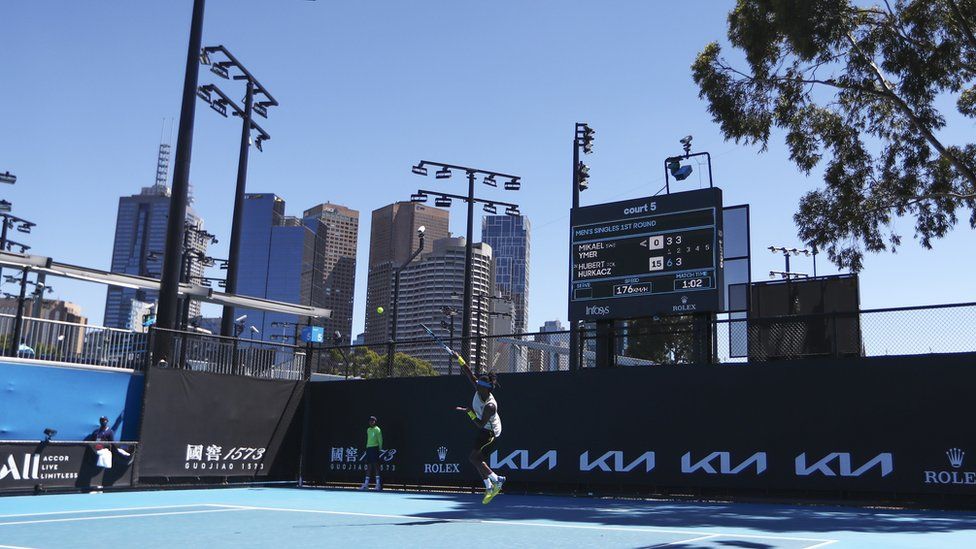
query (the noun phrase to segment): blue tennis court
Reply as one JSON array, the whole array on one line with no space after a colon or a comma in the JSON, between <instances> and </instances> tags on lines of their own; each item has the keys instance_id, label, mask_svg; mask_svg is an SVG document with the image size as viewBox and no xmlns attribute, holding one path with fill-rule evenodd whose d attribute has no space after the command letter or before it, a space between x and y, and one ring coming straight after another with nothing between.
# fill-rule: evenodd
<instances>
[{"instance_id":1,"label":"blue tennis court","mask_svg":"<svg viewBox=\"0 0 976 549\"><path fill-rule=\"evenodd\" d=\"M237 488L221 489L9 497L0 499L0 548L54 548L93 547L123 542L132 547L421 547L454 547L474 544L490 547L646 547L733 548L906 547L976 547L976 522L972 513L754 504L700 503L512 495L502 495L486 507L478 494L387 492L283 488Z\"/></svg>"}]
</instances>

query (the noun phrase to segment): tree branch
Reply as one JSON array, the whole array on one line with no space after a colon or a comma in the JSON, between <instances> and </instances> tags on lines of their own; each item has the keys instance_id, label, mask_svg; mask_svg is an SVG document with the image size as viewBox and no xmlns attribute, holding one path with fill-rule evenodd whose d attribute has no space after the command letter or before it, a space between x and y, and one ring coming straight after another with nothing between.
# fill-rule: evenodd
<instances>
[{"instance_id":1,"label":"tree branch","mask_svg":"<svg viewBox=\"0 0 976 549\"><path fill-rule=\"evenodd\" d=\"M871 213L879 211L908 207L926 201L941 198L949 198L961 201L971 200L976 199L976 193L965 194L954 192L945 192L941 193L937 192L920 195L904 201L896 203L887 203L865 210L865 213Z\"/></svg>"},{"instance_id":2,"label":"tree branch","mask_svg":"<svg viewBox=\"0 0 976 549\"><path fill-rule=\"evenodd\" d=\"M946 0L954 17L958 22L960 28L963 34L967 39L971 48L976 49L976 37L958 6L955 0Z\"/></svg>"},{"instance_id":3,"label":"tree branch","mask_svg":"<svg viewBox=\"0 0 976 549\"><path fill-rule=\"evenodd\" d=\"M950 152L938 139L904 100L895 92L894 88L887 80L881 70L873 60L862 51L853 36L848 31L847 38L852 47L868 64L872 69L876 78L886 91L885 96L892 100L896 107L906 116L929 143L935 149L944 157L967 179L976 187L976 172Z\"/></svg>"}]
</instances>

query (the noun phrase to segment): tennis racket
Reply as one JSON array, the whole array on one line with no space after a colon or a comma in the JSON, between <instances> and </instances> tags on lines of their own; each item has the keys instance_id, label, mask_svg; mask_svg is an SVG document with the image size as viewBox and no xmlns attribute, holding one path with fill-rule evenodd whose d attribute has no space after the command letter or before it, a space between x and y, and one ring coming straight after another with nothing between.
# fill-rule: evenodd
<instances>
[{"instance_id":1,"label":"tennis racket","mask_svg":"<svg viewBox=\"0 0 976 549\"><path fill-rule=\"evenodd\" d=\"M456 352L452 349L429 328L425 324L421 323L420 325L424 330L434 341L455 358L456 358L461 365L465 365L466 364L463 358Z\"/></svg>"}]
</instances>

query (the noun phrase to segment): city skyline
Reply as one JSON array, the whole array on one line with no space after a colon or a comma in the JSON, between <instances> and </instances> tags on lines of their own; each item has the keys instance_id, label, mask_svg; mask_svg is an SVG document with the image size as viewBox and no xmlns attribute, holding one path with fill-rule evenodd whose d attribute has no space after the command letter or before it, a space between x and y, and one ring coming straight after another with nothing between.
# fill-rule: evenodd
<instances>
[{"instance_id":1,"label":"city skyline","mask_svg":"<svg viewBox=\"0 0 976 549\"><path fill-rule=\"evenodd\" d=\"M679 137L694 134L694 151L711 151L716 184L723 188L727 204L751 204L753 281L783 267L783 257L765 251L768 245L801 247L792 218L800 195L822 186L822 170L799 174L780 138L773 138L761 156L757 146L725 142L692 81L689 67L703 46L714 39L726 46L727 15L734 3L692 3L696 8L628 2L610 10L580 3L554 19L548 7L507 2L490 6L439 5L416 8L389 3L379 6L286 2L263 30L273 40L263 43L253 40L254 23L243 14L262 3L209 1L204 44L224 43L274 90L282 105L274 110L273 139L250 159L248 189L271 189L298 204L340 203L364 213L410 195L420 182L409 171L419 158L438 158L520 174L524 189L511 197L533 222L530 326L566 316L570 146L574 122L588 122L597 132L593 154L584 158L590 169L590 187L582 196L583 205L651 195L664 186L662 160L680 151ZM4 166L20 180L6 191L14 213L39 223L28 240L33 252L65 262L109 270L117 198L153 181L160 119L178 117L190 10L161 5L101 6L58 2L49 8L17 4L5 7L10 34L0 55L9 80L34 82L30 87L10 87L0 113L6 127L0 138ZM861 274L864 308L955 302L969 298L952 285L928 285L907 291L897 282L969 265L972 231L959 226L927 251L912 239L911 219L895 223L905 242L897 254L869 255ZM190 179L197 197L194 207L221 241L211 252L226 258L239 131L220 117L197 116ZM55 296L78 303L97 323L105 302L105 287L82 282L57 281ZM566 26L590 29L590 46L569 57L578 47ZM359 259L354 302L365 304L366 264ZM696 189L708 168L695 164L695 173L676 190ZM434 15L447 23L439 33L415 32ZM498 41L480 42L469 37L502 28ZM435 69L440 65L470 68L443 79ZM955 123L942 132L948 142L964 140ZM647 33L647 21L671 21L660 33ZM822 254L817 264L819 274L837 273ZM112 37L89 32L102 24L118 29ZM792 268L809 273L812 259L798 258ZM463 216L454 215L449 229L463 235ZM69 101L63 101L64 81L78 82ZM74 220L83 212L82 230L74 230L66 220ZM368 243L360 237L358 255L366 258ZM417 70L418 59L430 61L430 70ZM363 330L362 320L353 320L353 334ZM201 68L201 84L214 78ZM732 64L742 62L730 48ZM457 177L443 184L458 187Z\"/></svg>"}]
</instances>

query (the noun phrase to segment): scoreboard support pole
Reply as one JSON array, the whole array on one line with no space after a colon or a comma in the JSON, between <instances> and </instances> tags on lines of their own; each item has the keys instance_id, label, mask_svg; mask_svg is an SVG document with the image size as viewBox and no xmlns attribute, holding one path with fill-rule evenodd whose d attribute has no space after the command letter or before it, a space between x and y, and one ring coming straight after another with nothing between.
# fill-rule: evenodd
<instances>
[{"instance_id":1,"label":"scoreboard support pole","mask_svg":"<svg viewBox=\"0 0 976 549\"><path fill-rule=\"evenodd\" d=\"M571 283L568 289L569 296L567 302L569 309L568 316L570 335L568 363L568 371L577 371L580 367L580 342L581 334L580 323L575 319L571 309L573 290ZM573 242L573 215L579 207L580 190L579 185L579 143L576 135L574 133L573 144L572 189L572 195L569 243ZM572 252L570 254L569 269L571 280L573 265Z\"/></svg>"},{"instance_id":2,"label":"scoreboard support pole","mask_svg":"<svg viewBox=\"0 0 976 549\"><path fill-rule=\"evenodd\" d=\"M603 368L613 367L615 364L615 342L614 321L610 320L601 320L596 322L596 368Z\"/></svg>"},{"instance_id":3,"label":"scoreboard support pole","mask_svg":"<svg viewBox=\"0 0 976 549\"><path fill-rule=\"evenodd\" d=\"M709 364L714 362L717 355L715 331L714 314L708 313L693 315L693 353L692 362L698 364Z\"/></svg>"}]
</instances>

